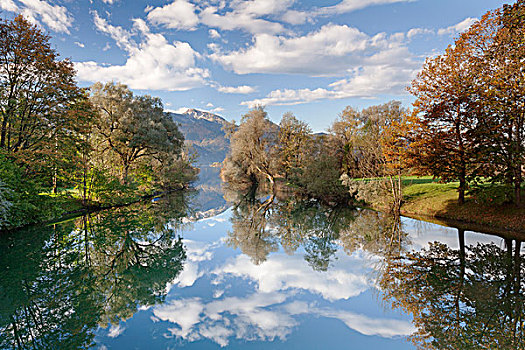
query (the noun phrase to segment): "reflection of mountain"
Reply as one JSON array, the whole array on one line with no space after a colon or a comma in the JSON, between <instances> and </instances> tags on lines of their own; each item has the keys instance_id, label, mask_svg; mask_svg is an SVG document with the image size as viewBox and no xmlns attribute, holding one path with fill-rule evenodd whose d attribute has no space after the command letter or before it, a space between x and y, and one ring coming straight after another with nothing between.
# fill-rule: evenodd
<instances>
[{"instance_id":1,"label":"reflection of mountain","mask_svg":"<svg viewBox=\"0 0 525 350\"><path fill-rule=\"evenodd\" d=\"M223 126L227 124L226 120L219 116L211 113L193 109L189 109L182 114L169 113L173 120L179 124L180 129L185 136L186 142L190 149L197 154L196 166L200 168L199 180L196 183L199 193L196 199L198 210L202 212L212 211L214 213L222 210L226 208L226 203L223 197L221 189L221 181L219 176L220 168L211 165L215 163L220 163L224 160L229 149L229 141L222 130ZM197 216L209 216L206 213Z\"/></svg>"}]
</instances>

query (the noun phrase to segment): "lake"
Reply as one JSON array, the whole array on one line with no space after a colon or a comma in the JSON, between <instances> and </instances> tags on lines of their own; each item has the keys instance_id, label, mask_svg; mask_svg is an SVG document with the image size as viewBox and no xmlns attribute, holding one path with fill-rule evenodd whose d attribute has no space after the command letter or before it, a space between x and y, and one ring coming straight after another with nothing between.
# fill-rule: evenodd
<instances>
[{"instance_id":1,"label":"lake","mask_svg":"<svg viewBox=\"0 0 525 350\"><path fill-rule=\"evenodd\" d=\"M407 218L393 218L373 211L323 206L316 202L277 201L267 197L243 200L227 208L202 214L189 195L177 194L154 201L96 213L57 224L33 227L0 236L0 348L69 349L84 348L103 349L394 349L523 348L523 277L522 248L519 240L447 227Z\"/></svg>"}]
</instances>

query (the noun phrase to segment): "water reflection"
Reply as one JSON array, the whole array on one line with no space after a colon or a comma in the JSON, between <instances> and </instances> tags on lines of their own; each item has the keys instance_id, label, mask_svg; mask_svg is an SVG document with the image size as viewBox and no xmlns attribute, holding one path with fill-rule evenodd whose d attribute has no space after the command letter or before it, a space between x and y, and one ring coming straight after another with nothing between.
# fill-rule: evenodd
<instances>
[{"instance_id":1,"label":"water reflection","mask_svg":"<svg viewBox=\"0 0 525 350\"><path fill-rule=\"evenodd\" d=\"M375 283L369 277L371 257L360 254L347 255L340 249L333 249L327 244L311 243L313 238L327 239L334 247L338 247L338 236L354 221L357 211L319 206L315 203L287 202L270 198L240 202L230 211L196 225L195 231L185 235L188 252L188 263L175 285L167 302L152 309L156 329L165 329L164 337L171 340L170 345L211 347L208 341L220 346L243 347L247 341L255 342L264 347L275 348L277 344L299 348L320 347L302 339L292 339L305 320L316 320L314 334L319 334L319 341L336 344L336 348L347 347L340 338L355 334L389 340L389 345L395 345L415 330L410 322L390 313L365 314L362 309L353 310L351 299L366 296ZM329 256L331 263L328 268L319 269L311 263L312 250L322 257ZM342 331L335 334L333 339L328 340L321 336L335 320L344 326ZM229 231L226 241L210 233L222 230ZM244 254L229 250L221 242L233 247L243 249ZM372 309L378 306L372 301L365 309ZM316 251L306 247L316 244Z\"/></svg>"},{"instance_id":2,"label":"water reflection","mask_svg":"<svg viewBox=\"0 0 525 350\"><path fill-rule=\"evenodd\" d=\"M254 196L240 196L233 209L231 218L232 230L228 234L227 242L232 247L241 249L243 253L249 256L254 264L258 265L265 261L270 253L278 251L280 245L287 254L293 255L300 247L305 251L305 259L315 271L327 271L340 245L344 248L345 252L350 255L360 249L376 255L387 257L393 254L399 254L409 246L408 234L402 230L400 217L396 217L369 210L359 210L346 206L329 206L313 200L297 200L293 197L284 195L277 197L272 195L259 200Z\"/></svg>"},{"instance_id":3,"label":"water reflection","mask_svg":"<svg viewBox=\"0 0 525 350\"><path fill-rule=\"evenodd\" d=\"M177 233L181 220L186 214L187 206L185 196L180 194L147 205L131 206L84 216L75 220L50 226L35 227L0 237L0 264L2 271L0 278L0 348L86 348L93 344L94 332L98 326L106 327L110 323L117 323L132 316L140 305L153 305L163 301L166 294L166 285L179 274L186 256L181 240Z\"/></svg>"},{"instance_id":4,"label":"water reflection","mask_svg":"<svg viewBox=\"0 0 525 350\"><path fill-rule=\"evenodd\" d=\"M350 343L359 348L409 349L414 347L404 339L409 337L418 347L426 349L524 348L523 323L522 241L508 239L501 245L494 244L492 236L464 232L433 225L414 224L415 220L389 216L373 211L323 205L317 202L277 194L273 196L238 196L233 207L222 214L204 219L183 227L188 212L187 199L183 194L152 203L93 214L56 225L30 229L0 238L0 348L142 348L217 347L244 348L248 341L261 348L347 348ZM182 228L184 232L184 241L178 236Z\"/></svg>"},{"instance_id":5,"label":"water reflection","mask_svg":"<svg viewBox=\"0 0 525 350\"><path fill-rule=\"evenodd\" d=\"M505 246L501 247L493 243L470 245L465 245L465 232L458 229L459 249L452 249L447 245L437 242L431 244L428 248L396 258L388 260L387 267L380 281L385 297L393 306L413 315L417 331L410 337L418 347L424 349L523 349L525 345L523 314L524 301L523 286L523 261L520 240L505 239Z\"/></svg>"}]
</instances>

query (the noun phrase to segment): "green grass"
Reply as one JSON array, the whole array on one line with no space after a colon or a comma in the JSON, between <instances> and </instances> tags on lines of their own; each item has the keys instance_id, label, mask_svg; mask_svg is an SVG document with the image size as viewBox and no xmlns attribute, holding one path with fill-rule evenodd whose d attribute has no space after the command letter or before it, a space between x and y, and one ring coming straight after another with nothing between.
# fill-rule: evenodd
<instances>
[{"instance_id":1,"label":"green grass","mask_svg":"<svg viewBox=\"0 0 525 350\"><path fill-rule=\"evenodd\" d=\"M459 205L457 188L460 183L456 182L442 184L428 178L412 179L404 178L402 183L408 183L404 189L404 203L402 207L402 212L409 215L426 216L460 221L468 223L486 225L496 228L507 230L525 231L525 207L519 208L505 200L505 193L509 190L505 186L486 183L481 185L478 190L467 194L463 205Z\"/></svg>"},{"instance_id":2,"label":"green grass","mask_svg":"<svg viewBox=\"0 0 525 350\"><path fill-rule=\"evenodd\" d=\"M420 177L414 176L403 176L402 178L402 182L403 186L408 186L412 185L423 184L438 183L439 179L434 178L431 176L424 176Z\"/></svg>"}]
</instances>

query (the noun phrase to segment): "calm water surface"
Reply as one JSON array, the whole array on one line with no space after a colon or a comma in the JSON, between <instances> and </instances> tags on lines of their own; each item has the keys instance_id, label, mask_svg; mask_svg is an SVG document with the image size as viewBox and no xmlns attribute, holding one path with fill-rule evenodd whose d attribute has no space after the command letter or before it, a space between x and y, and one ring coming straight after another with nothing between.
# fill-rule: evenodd
<instances>
[{"instance_id":1,"label":"calm water surface","mask_svg":"<svg viewBox=\"0 0 525 350\"><path fill-rule=\"evenodd\" d=\"M242 202L215 216L193 221L187 217L202 217L193 212L183 194L153 202L94 214L55 225L31 228L0 237L0 348L79 349L219 349L409 349L434 347L438 349L523 348L523 269L520 241L439 226L405 218L398 220L374 212L325 207L317 203L272 202L267 198Z\"/></svg>"}]
</instances>

